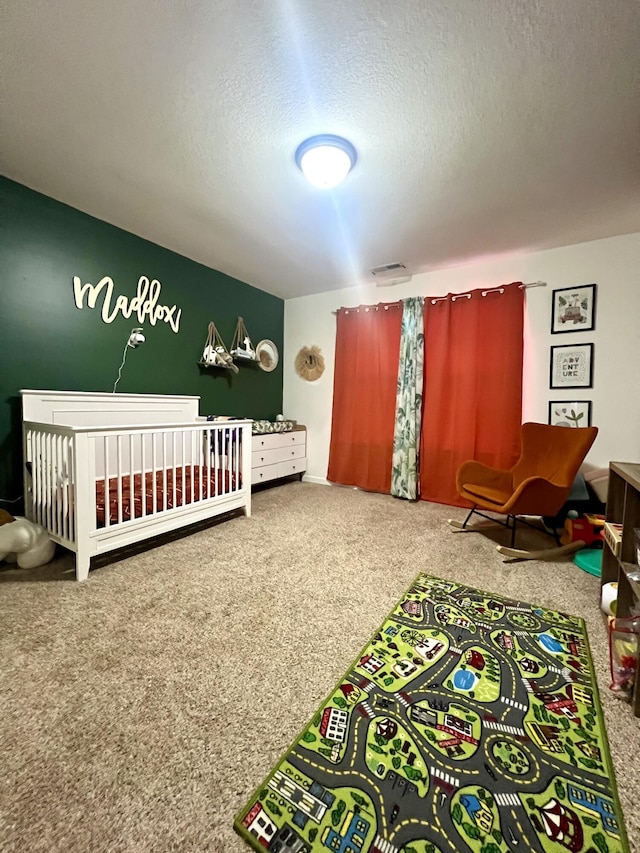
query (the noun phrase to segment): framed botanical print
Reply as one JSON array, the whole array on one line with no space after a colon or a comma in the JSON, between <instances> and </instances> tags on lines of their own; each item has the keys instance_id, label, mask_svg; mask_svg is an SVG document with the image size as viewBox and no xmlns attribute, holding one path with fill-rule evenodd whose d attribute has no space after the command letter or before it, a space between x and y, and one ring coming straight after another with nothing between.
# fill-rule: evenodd
<instances>
[{"instance_id":1,"label":"framed botanical print","mask_svg":"<svg viewBox=\"0 0 640 853\"><path fill-rule=\"evenodd\" d=\"M552 292L552 317L551 330L552 334L561 333L594 330L595 323L596 284L590 284L569 288L557 289Z\"/></svg>"},{"instance_id":2,"label":"framed botanical print","mask_svg":"<svg viewBox=\"0 0 640 853\"><path fill-rule=\"evenodd\" d=\"M582 344L555 346L550 347L550 388L591 388L593 379L593 359L594 343Z\"/></svg>"},{"instance_id":3,"label":"framed botanical print","mask_svg":"<svg viewBox=\"0 0 640 853\"><path fill-rule=\"evenodd\" d=\"M548 423L552 425L557 425L576 428L591 426L591 413L592 401L563 401L549 401L549 410Z\"/></svg>"}]
</instances>

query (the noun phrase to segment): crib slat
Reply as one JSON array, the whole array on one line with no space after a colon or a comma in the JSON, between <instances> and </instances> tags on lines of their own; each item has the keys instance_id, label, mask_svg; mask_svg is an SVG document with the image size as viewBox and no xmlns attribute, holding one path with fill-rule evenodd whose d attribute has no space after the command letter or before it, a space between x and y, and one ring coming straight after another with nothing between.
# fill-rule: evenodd
<instances>
[{"instance_id":1,"label":"crib slat","mask_svg":"<svg viewBox=\"0 0 640 853\"><path fill-rule=\"evenodd\" d=\"M166 447L166 434L163 430L162 437L162 456L163 470L162 474L163 488L163 511L166 511L167 507L167 470Z\"/></svg>"},{"instance_id":2,"label":"crib slat","mask_svg":"<svg viewBox=\"0 0 640 853\"><path fill-rule=\"evenodd\" d=\"M38 451L38 458L37 467L39 487L38 504L38 522L46 527L45 506L46 508L45 494L46 458L46 434L39 434Z\"/></svg>"},{"instance_id":3,"label":"crib slat","mask_svg":"<svg viewBox=\"0 0 640 853\"><path fill-rule=\"evenodd\" d=\"M50 532L57 536L57 503L56 499L57 493L57 435L51 434L50 457L50 474L51 478L50 485L51 523Z\"/></svg>"},{"instance_id":4,"label":"crib slat","mask_svg":"<svg viewBox=\"0 0 640 853\"><path fill-rule=\"evenodd\" d=\"M25 465L25 470L23 473L23 477L25 504L25 513L27 518L34 519L33 505L34 489L34 482L32 473L29 479L27 479L27 473L29 469L26 466L27 461L31 462L31 471L33 471L33 435L32 430L25 428L23 432L23 457Z\"/></svg>"},{"instance_id":5,"label":"crib slat","mask_svg":"<svg viewBox=\"0 0 640 853\"><path fill-rule=\"evenodd\" d=\"M63 531L63 536L69 540L69 490L71 486L71 482L69 478L69 437L64 435L63 440L64 472L62 499Z\"/></svg>"},{"instance_id":6,"label":"crib slat","mask_svg":"<svg viewBox=\"0 0 640 853\"><path fill-rule=\"evenodd\" d=\"M134 477L134 434L130 432L129 439L129 483L130 487L129 502L129 519L135 519L135 505L134 500L135 500Z\"/></svg>"},{"instance_id":7,"label":"crib slat","mask_svg":"<svg viewBox=\"0 0 640 853\"><path fill-rule=\"evenodd\" d=\"M56 487L55 491L56 501L56 532L59 537L62 532L62 490L64 487L62 480L62 436L57 434L56 439Z\"/></svg>"},{"instance_id":8,"label":"crib slat","mask_svg":"<svg viewBox=\"0 0 640 853\"><path fill-rule=\"evenodd\" d=\"M41 434L39 444L38 474L39 482L39 523L46 527L46 485L45 481L46 473L46 434Z\"/></svg>"},{"instance_id":9,"label":"crib slat","mask_svg":"<svg viewBox=\"0 0 640 853\"><path fill-rule=\"evenodd\" d=\"M46 476L46 433L42 433L39 437L39 444L38 473L40 486L39 503L39 523L46 527L47 523L46 518L46 484L45 480Z\"/></svg>"},{"instance_id":10,"label":"crib slat","mask_svg":"<svg viewBox=\"0 0 640 853\"><path fill-rule=\"evenodd\" d=\"M51 459L50 463L51 469L51 490L50 494L51 504L51 532L55 535L59 535L58 522L58 437L55 433L51 435Z\"/></svg>"},{"instance_id":11,"label":"crib slat","mask_svg":"<svg viewBox=\"0 0 640 853\"><path fill-rule=\"evenodd\" d=\"M186 446L185 442L186 436L183 429L181 433L182 467L182 471L181 494L180 505L184 506L186 503L186 462L185 458L186 450Z\"/></svg>"},{"instance_id":12,"label":"crib slat","mask_svg":"<svg viewBox=\"0 0 640 853\"><path fill-rule=\"evenodd\" d=\"M70 540L76 542L76 503L77 497L75 485L76 481L76 455L75 438L71 438L70 443L71 451L69 457L69 488L70 492L69 533Z\"/></svg>"},{"instance_id":13,"label":"crib slat","mask_svg":"<svg viewBox=\"0 0 640 853\"><path fill-rule=\"evenodd\" d=\"M214 451L214 447L215 439L214 441L215 430L210 430L206 433L205 456L204 463L206 467L207 476L206 487L206 496L209 500L211 492L211 467L212 455Z\"/></svg>"},{"instance_id":14,"label":"crib slat","mask_svg":"<svg viewBox=\"0 0 640 853\"><path fill-rule=\"evenodd\" d=\"M154 431L152 434L152 503L153 501L152 511L154 514L157 510L157 456L156 439L158 434Z\"/></svg>"},{"instance_id":15,"label":"crib slat","mask_svg":"<svg viewBox=\"0 0 640 853\"><path fill-rule=\"evenodd\" d=\"M171 434L172 438L172 506L175 507L176 505L176 473L177 469L176 458L176 435L174 430Z\"/></svg>"},{"instance_id":16,"label":"crib slat","mask_svg":"<svg viewBox=\"0 0 640 853\"><path fill-rule=\"evenodd\" d=\"M27 478L28 469L26 466L27 461L31 462L31 472L33 472L33 431L29 429L25 429L23 443L23 454L25 465L25 472L23 472L23 478L25 494L25 512L27 517L31 519L35 518L33 503L34 503L34 485L33 473Z\"/></svg>"},{"instance_id":17,"label":"crib slat","mask_svg":"<svg viewBox=\"0 0 640 853\"><path fill-rule=\"evenodd\" d=\"M104 471L103 487L104 489L104 526L107 528L111 526L110 497L109 453L109 436L104 434L103 439Z\"/></svg>"},{"instance_id":18,"label":"crib slat","mask_svg":"<svg viewBox=\"0 0 640 853\"><path fill-rule=\"evenodd\" d=\"M116 457L117 475L117 499L118 519L118 523L121 524L123 519L122 496L122 436L119 434L116 441L117 449Z\"/></svg>"},{"instance_id":19,"label":"crib slat","mask_svg":"<svg viewBox=\"0 0 640 853\"><path fill-rule=\"evenodd\" d=\"M195 433L192 429L189 433L189 456L190 460L191 482L191 503L193 504L195 501L195 476L194 453L194 437Z\"/></svg>"},{"instance_id":20,"label":"crib slat","mask_svg":"<svg viewBox=\"0 0 640 853\"><path fill-rule=\"evenodd\" d=\"M39 462L41 455L41 432L32 433L32 453L31 457L32 473L32 487L33 491L32 504L32 519L38 523L41 523L40 516L40 481Z\"/></svg>"},{"instance_id":21,"label":"crib slat","mask_svg":"<svg viewBox=\"0 0 640 853\"><path fill-rule=\"evenodd\" d=\"M39 463L41 487L41 509L40 511L41 519L40 523L47 528L47 501L46 497L47 493L47 486L46 482L47 472L47 433L44 433L41 438L42 445L41 448L41 454Z\"/></svg>"},{"instance_id":22,"label":"crib slat","mask_svg":"<svg viewBox=\"0 0 640 853\"><path fill-rule=\"evenodd\" d=\"M203 495L204 483L203 478L206 472L206 452L203 459L203 445L202 441L206 434L201 430L197 433L196 442L197 464L199 465L200 471L199 500L203 501Z\"/></svg>"},{"instance_id":23,"label":"crib slat","mask_svg":"<svg viewBox=\"0 0 640 853\"><path fill-rule=\"evenodd\" d=\"M240 431L238 427L234 428L235 433L234 462L232 476L230 483L230 489L234 491L237 489L239 478L238 479L240 452Z\"/></svg>"},{"instance_id":24,"label":"crib slat","mask_svg":"<svg viewBox=\"0 0 640 853\"><path fill-rule=\"evenodd\" d=\"M47 523L46 525L48 530L52 529L53 510L51 497L52 489L52 441L53 437L51 433L47 434L46 449L46 495L47 517Z\"/></svg>"},{"instance_id":25,"label":"crib slat","mask_svg":"<svg viewBox=\"0 0 640 853\"><path fill-rule=\"evenodd\" d=\"M146 517L147 513L147 492L146 469L146 457L145 450L146 444L145 439L145 435L141 433L140 436L140 448L141 470L142 507L142 518Z\"/></svg>"},{"instance_id":26,"label":"crib slat","mask_svg":"<svg viewBox=\"0 0 640 853\"><path fill-rule=\"evenodd\" d=\"M56 480L55 497L56 511L55 532L59 537L62 532L62 493L64 486L62 475L62 435L57 435L55 440L56 450Z\"/></svg>"},{"instance_id":27,"label":"crib slat","mask_svg":"<svg viewBox=\"0 0 640 853\"><path fill-rule=\"evenodd\" d=\"M233 454L233 429L230 428L225 431L225 458L224 467L225 469L222 482L222 493L226 494L228 490L228 483L230 470L231 470Z\"/></svg>"},{"instance_id":28,"label":"crib slat","mask_svg":"<svg viewBox=\"0 0 640 853\"><path fill-rule=\"evenodd\" d=\"M220 469L220 439L223 434L222 430L218 428L216 433L216 437L214 459L214 495L217 496L219 492L219 480L218 473Z\"/></svg>"},{"instance_id":29,"label":"crib slat","mask_svg":"<svg viewBox=\"0 0 640 853\"><path fill-rule=\"evenodd\" d=\"M47 434L45 433L42 437L42 453L40 461L41 496L41 522L43 526L48 527L47 516Z\"/></svg>"}]
</instances>

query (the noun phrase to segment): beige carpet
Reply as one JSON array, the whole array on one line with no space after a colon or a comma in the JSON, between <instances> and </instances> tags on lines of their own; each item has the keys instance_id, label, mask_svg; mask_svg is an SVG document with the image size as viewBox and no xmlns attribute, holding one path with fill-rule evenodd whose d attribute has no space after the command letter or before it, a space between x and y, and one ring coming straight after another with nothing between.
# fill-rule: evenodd
<instances>
[{"instance_id":1,"label":"beige carpet","mask_svg":"<svg viewBox=\"0 0 640 853\"><path fill-rule=\"evenodd\" d=\"M504 564L488 537L455 533L445 524L448 516L462 517L462 511L424 503L414 504L352 490L293 482L254 494L252 519L238 517L92 571L88 583L76 584L69 554L38 570L0 569L0 851L40 851L214 851L240 853L249 849L232 831L232 819L420 570L586 618L628 832L634 853L640 852L640 722L608 690L607 636L598 606L598 581L569 562Z\"/></svg>"}]
</instances>

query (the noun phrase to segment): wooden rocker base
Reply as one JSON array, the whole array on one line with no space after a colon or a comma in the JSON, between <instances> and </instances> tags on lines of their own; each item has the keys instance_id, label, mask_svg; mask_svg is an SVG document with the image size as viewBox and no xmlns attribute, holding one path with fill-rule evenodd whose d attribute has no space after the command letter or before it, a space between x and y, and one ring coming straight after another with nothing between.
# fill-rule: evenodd
<instances>
[{"instance_id":1,"label":"wooden rocker base","mask_svg":"<svg viewBox=\"0 0 640 853\"><path fill-rule=\"evenodd\" d=\"M512 548L500 545L496 547L496 550L505 557L515 560L550 560L577 552L587 544L581 540L576 541L557 547L530 551Z\"/></svg>"},{"instance_id":2,"label":"wooden rocker base","mask_svg":"<svg viewBox=\"0 0 640 853\"><path fill-rule=\"evenodd\" d=\"M501 522L498 522L473 526L465 526L464 522L453 519L448 519L448 524L457 530L464 532L481 532L504 526Z\"/></svg>"},{"instance_id":3,"label":"wooden rocker base","mask_svg":"<svg viewBox=\"0 0 640 853\"><path fill-rule=\"evenodd\" d=\"M496 550L510 562L526 560L554 560L575 553L585 546L585 541L578 540L567 544L549 548L529 551L501 545L496 546ZM448 519L448 524L458 532L476 532L480 533L494 529L506 525L502 522L488 523L469 527L465 522L454 519Z\"/></svg>"}]
</instances>

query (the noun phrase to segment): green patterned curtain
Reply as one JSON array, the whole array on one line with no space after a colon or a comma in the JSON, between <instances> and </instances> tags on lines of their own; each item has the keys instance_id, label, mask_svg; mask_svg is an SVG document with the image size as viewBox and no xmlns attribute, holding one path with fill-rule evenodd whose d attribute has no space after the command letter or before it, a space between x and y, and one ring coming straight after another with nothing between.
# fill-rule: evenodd
<instances>
[{"instance_id":1,"label":"green patterned curtain","mask_svg":"<svg viewBox=\"0 0 640 853\"><path fill-rule=\"evenodd\" d=\"M402 300L403 308L396 402L396 412L392 464L391 495L416 501L418 497L419 476L418 467L418 451L421 427L424 350L423 315L423 299L419 297L413 297Z\"/></svg>"}]
</instances>

